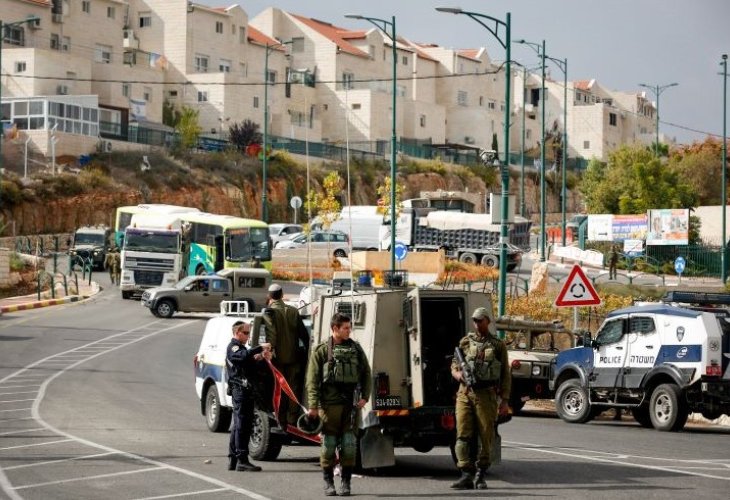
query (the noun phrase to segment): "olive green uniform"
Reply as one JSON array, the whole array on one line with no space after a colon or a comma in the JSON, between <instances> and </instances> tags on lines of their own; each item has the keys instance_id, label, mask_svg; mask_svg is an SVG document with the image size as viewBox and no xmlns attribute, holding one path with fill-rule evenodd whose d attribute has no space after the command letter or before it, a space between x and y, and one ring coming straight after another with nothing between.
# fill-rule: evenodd
<instances>
[{"instance_id":1,"label":"olive green uniform","mask_svg":"<svg viewBox=\"0 0 730 500\"><path fill-rule=\"evenodd\" d=\"M353 413L355 398L368 400L372 389L371 369L362 347L354 340L348 339L335 346L331 339L316 347L309 361L306 382L309 408L319 408L319 415L322 420L322 443L320 461L323 470L335 466L335 451L340 446L340 463L343 467L354 467L356 458L356 448L355 423ZM359 397L353 393L359 383L360 393Z\"/></svg>"},{"instance_id":2,"label":"olive green uniform","mask_svg":"<svg viewBox=\"0 0 730 500\"><path fill-rule=\"evenodd\" d=\"M476 466L480 469L487 469L490 465L490 454L498 410L498 396L508 402L511 388L511 375L505 342L491 335L482 338L478 333L471 332L459 341L459 346L477 381L474 387L469 388L462 382L456 396L456 415L457 439L455 447L457 466L460 470L473 473L476 465L471 462L469 446L475 432L478 432L481 446L478 455ZM461 370L455 360L452 369Z\"/></svg>"},{"instance_id":3,"label":"olive green uniform","mask_svg":"<svg viewBox=\"0 0 730 500\"><path fill-rule=\"evenodd\" d=\"M119 285L120 283L120 253L116 250L112 250L107 253L105 257L104 266L109 272L111 283Z\"/></svg>"}]
</instances>

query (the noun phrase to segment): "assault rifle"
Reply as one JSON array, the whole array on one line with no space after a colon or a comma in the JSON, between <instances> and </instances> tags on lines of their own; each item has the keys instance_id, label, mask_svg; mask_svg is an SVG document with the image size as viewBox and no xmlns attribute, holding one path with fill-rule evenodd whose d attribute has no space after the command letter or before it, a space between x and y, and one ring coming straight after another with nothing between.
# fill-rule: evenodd
<instances>
[{"instance_id":1,"label":"assault rifle","mask_svg":"<svg viewBox=\"0 0 730 500\"><path fill-rule=\"evenodd\" d=\"M462 380L467 387L471 388L476 382L474 375L471 370L470 366L466 362L462 351L459 347L455 347L455 357L457 361L458 365L461 369L462 376Z\"/></svg>"},{"instance_id":2,"label":"assault rifle","mask_svg":"<svg viewBox=\"0 0 730 500\"><path fill-rule=\"evenodd\" d=\"M358 404L361 398L361 386L358 382L353 392L353 396L352 407L350 418L351 422L351 428L355 429L357 422L357 416L359 409Z\"/></svg>"}]
</instances>

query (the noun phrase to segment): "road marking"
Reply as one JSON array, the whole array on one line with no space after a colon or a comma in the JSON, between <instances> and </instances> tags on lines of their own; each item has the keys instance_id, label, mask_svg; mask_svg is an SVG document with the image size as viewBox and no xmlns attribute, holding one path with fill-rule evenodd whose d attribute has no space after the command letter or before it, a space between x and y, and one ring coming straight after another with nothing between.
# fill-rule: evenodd
<instances>
[{"instance_id":1,"label":"road marking","mask_svg":"<svg viewBox=\"0 0 730 500\"><path fill-rule=\"evenodd\" d=\"M17 409L12 409L4 410L0 410L0 412L10 412L19 411L28 410L32 410L32 408L21 408Z\"/></svg>"},{"instance_id":2,"label":"road marking","mask_svg":"<svg viewBox=\"0 0 730 500\"><path fill-rule=\"evenodd\" d=\"M33 394L37 392L35 391L23 391L19 392L14 392L4 393L0 393L0 395L9 395L28 394Z\"/></svg>"},{"instance_id":3,"label":"road marking","mask_svg":"<svg viewBox=\"0 0 730 500\"><path fill-rule=\"evenodd\" d=\"M0 452L1 451L26 448L42 446L73 441L73 439L67 438L69 439L58 440L45 442L14 446L10 447L6 447L0 448Z\"/></svg>"},{"instance_id":4,"label":"road marking","mask_svg":"<svg viewBox=\"0 0 730 500\"><path fill-rule=\"evenodd\" d=\"M25 402L30 401L34 401L34 398L30 399L12 400L8 400L0 401L0 404L5 403Z\"/></svg>"},{"instance_id":5,"label":"road marking","mask_svg":"<svg viewBox=\"0 0 730 500\"><path fill-rule=\"evenodd\" d=\"M165 467L147 467L147 468L130 471L126 471L114 473L91 476L73 478L46 482L20 486L12 489L18 490L34 488L59 484L73 482L83 481L127 475L150 472L164 468Z\"/></svg>"},{"instance_id":6,"label":"road marking","mask_svg":"<svg viewBox=\"0 0 730 500\"><path fill-rule=\"evenodd\" d=\"M26 429L15 431L6 432L0 433L0 436L5 436L17 434L26 433L32 432L40 430L45 430L45 428L41 427L37 427L39 428Z\"/></svg>"},{"instance_id":7,"label":"road marking","mask_svg":"<svg viewBox=\"0 0 730 500\"><path fill-rule=\"evenodd\" d=\"M107 452L103 453L68 458L52 460L41 462L33 462L35 463L17 465L15 466L5 467L4 470L12 470L31 467L53 464L70 461L82 460L101 457L116 454L113 452Z\"/></svg>"},{"instance_id":8,"label":"road marking","mask_svg":"<svg viewBox=\"0 0 730 500\"><path fill-rule=\"evenodd\" d=\"M3 386L2 389L17 388L23 388L36 387L40 387L41 384L39 383L37 384L29 385L9 386ZM1 381L0 384L2 383Z\"/></svg>"},{"instance_id":9,"label":"road marking","mask_svg":"<svg viewBox=\"0 0 730 500\"><path fill-rule=\"evenodd\" d=\"M192 492L188 492L177 494L150 497L146 497L135 499L136 500L157 500L169 498L174 498L185 497L193 495L199 495L203 494L220 492L227 490L224 488L215 489L201 490Z\"/></svg>"}]
</instances>

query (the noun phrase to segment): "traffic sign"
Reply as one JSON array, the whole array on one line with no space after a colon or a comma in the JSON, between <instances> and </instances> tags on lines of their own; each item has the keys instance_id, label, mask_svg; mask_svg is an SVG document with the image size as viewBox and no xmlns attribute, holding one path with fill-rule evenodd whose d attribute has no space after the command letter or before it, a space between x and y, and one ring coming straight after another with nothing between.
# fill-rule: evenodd
<instances>
[{"instance_id":1,"label":"traffic sign","mask_svg":"<svg viewBox=\"0 0 730 500\"><path fill-rule=\"evenodd\" d=\"M299 209L302 205L302 200L299 196L295 196L291 198L290 203L291 208L295 209L295 210Z\"/></svg>"},{"instance_id":2,"label":"traffic sign","mask_svg":"<svg viewBox=\"0 0 730 500\"><path fill-rule=\"evenodd\" d=\"M686 265L686 261L685 260L682 256L678 256L675 260L674 265L675 270L678 274L682 274L685 269Z\"/></svg>"},{"instance_id":3,"label":"traffic sign","mask_svg":"<svg viewBox=\"0 0 730 500\"><path fill-rule=\"evenodd\" d=\"M395 249L395 256L396 260L400 261L404 260L407 254L408 250L406 245L401 242L396 242L394 249Z\"/></svg>"},{"instance_id":4,"label":"traffic sign","mask_svg":"<svg viewBox=\"0 0 730 500\"><path fill-rule=\"evenodd\" d=\"M601 300L592 284L579 265L575 265L572 269L563 287L557 297L554 306L559 307L592 306L601 304Z\"/></svg>"}]
</instances>

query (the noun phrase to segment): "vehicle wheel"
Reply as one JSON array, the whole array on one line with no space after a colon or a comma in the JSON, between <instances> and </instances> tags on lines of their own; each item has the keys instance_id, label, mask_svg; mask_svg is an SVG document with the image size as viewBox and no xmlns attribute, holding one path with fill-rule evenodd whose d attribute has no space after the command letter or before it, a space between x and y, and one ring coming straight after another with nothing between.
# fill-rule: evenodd
<instances>
[{"instance_id":1,"label":"vehicle wheel","mask_svg":"<svg viewBox=\"0 0 730 500\"><path fill-rule=\"evenodd\" d=\"M556 410L561 419L569 423L584 423L589 421L593 417L587 389L580 385L579 379L570 379L561 384L557 391L555 400Z\"/></svg>"},{"instance_id":2,"label":"vehicle wheel","mask_svg":"<svg viewBox=\"0 0 730 500\"><path fill-rule=\"evenodd\" d=\"M132 292L128 291L122 291L121 293L122 299L127 300L131 299L132 297Z\"/></svg>"},{"instance_id":3,"label":"vehicle wheel","mask_svg":"<svg viewBox=\"0 0 730 500\"><path fill-rule=\"evenodd\" d=\"M334 257L339 258L343 258L347 256L347 255L345 251L341 249L338 249L334 251Z\"/></svg>"},{"instance_id":4,"label":"vehicle wheel","mask_svg":"<svg viewBox=\"0 0 730 500\"><path fill-rule=\"evenodd\" d=\"M208 388L205 399L205 418L208 429L213 432L224 432L229 430L231 419L231 410L223 407L219 399L217 388L215 384L211 384Z\"/></svg>"},{"instance_id":5,"label":"vehicle wheel","mask_svg":"<svg viewBox=\"0 0 730 500\"><path fill-rule=\"evenodd\" d=\"M156 315L162 318L168 318L172 317L175 311L174 305L171 301L167 300L160 300L155 307L155 311Z\"/></svg>"},{"instance_id":6,"label":"vehicle wheel","mask_svg":"<svg viewBox=\"0 0 730 500\"><path fill-rule=\"evenodd\" d=\"M649 413L653 427L660 431L668 431L675 432L681 430L684 426L688 417L688 411L687 406L681 399L681 391L676 384L662 384L655 389L652 394L649 406Z\"/></svg>"},{"instance_id":7,"label":"vehicle wheel","mask_svg":"<svg viewBox=\"0 0 730 500\"><path fill-rule=\"evenodd\" d=\"M463 263L470 264L477 264L477 259L476 255L470 252L463 252L459 257L459 261Z\"/></svg>"},{"instance_id":8,"label":"vehicle wheel","mask_svg":"<svg viewBox=\"0 0 730 500\"><path fill-rule=\"evenodd\" d=\"M256 409L254 413L254 417L251 435L249 443L249 454L253 459L270 461L277 459L282 447L282 440L280 436L272 433L272 423L267 413L263 411Z\"/></svg>"},{"instance_id":9,"label":"vehicle wheel","mask_svg":"<svg viewBox=\"0 0 730 500\"><path fill-rule=\"evenodd\" d=\"M499 267L499 259L497 256L489 254L484 254L481 259L481 263L483 266L495 269Z\"/></svg>"},{"instance_id":10,"label":"vehicle wheel","mask_svg":"<svg viewBox=\"0 0 730 500\"><path fill-rule=\"evenodd\" d=\"M207 273L204 266L203 265L199 265L196 269L195 274L199 276L202 275L206 275Z\"/></svg>"},{"instance_id":11,"label":"vehicle wheel","mask_svg":"<svg viewBox=\"0 0 730 500\"><path fill-rule=\"evenodd\" d=\"M639 406L631 409L632 414L637 423L646 428L651 428L652 424L651 419L649 413L649 405L643 404Z\"/></svg>"}]
</instances>

